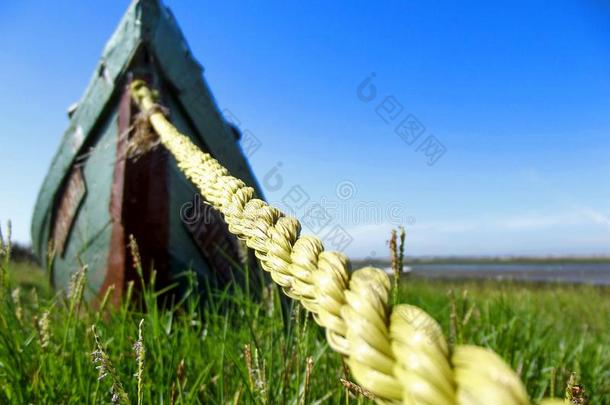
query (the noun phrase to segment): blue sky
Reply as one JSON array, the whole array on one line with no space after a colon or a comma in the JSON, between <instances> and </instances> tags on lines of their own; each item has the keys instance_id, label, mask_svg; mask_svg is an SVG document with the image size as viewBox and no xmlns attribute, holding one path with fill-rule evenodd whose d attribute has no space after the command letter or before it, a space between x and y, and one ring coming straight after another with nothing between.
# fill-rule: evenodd
<instances>
[{"instance_id":1,"label":"blue sky","mask_svg":"<svg viewBox=\"0 0 610 405\"><path fill-rule=\"evenodd\" d=\"M388 229L406 223L410 255L610 254L610 8L599 1L444 2L424 1L382 2L192 2L167 0L204 72L220 107L231 112L263 144L250 158L269 200L288 209L293 185L308 196L308 204L295 214L304 216L309 205L320 202L333 220L320 236L340 225L352 242L344 249L353 257L386 256ZM0 3L0 190L0 220L12 219L16 240L29 242L29 224L35 197L67 123L66 107L81 96L104 46L129 2L125 1L33 1ZM406 142L394 131L406 117L426 129L410 133ZM363 94L369 95L373 85L376 98L365 103ZM357 89L373 73L373 81ZM278 174L283 187L273 186Z\"/></svg>"}]
</instances>

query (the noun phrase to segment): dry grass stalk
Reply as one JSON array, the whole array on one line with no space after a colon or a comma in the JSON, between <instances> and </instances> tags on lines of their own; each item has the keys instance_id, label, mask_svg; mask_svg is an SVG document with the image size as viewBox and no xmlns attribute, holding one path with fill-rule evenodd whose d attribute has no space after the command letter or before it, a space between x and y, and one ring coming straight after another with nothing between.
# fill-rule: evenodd
<instances>
[{"instance_id":1,"label":"dry grass stalk","mask_svg":"<svg viewBox=\"0 0 610 405\"><path fill-rule=\"evenodd\" d=\"M391 233L391 237L388 242L390 250L391 262L391 267L393 275L392 301L395 306L398 300L398 288L400 276L399 259L398 249L397 242L397 234L396 230L392 229Z\"/></svg>"},{"instance_id":2,"label":"dry grass stalk","mask_svg":"<svg viewBox=\"0 0 610 405\"><path fill-rule=\"evenodd\" d=\"M145 353L145 349L143 337L143 329L144 319L141 319L138 328L138 338L133 348L136 354L137 370L134 376L136 377L137 381L138 405L142 405L142 398L143 390L142 392L143 378L144 365Z\"/></svg>"},{"instance_id":3,"label":"dry grass stalk","mask_svg":"<svg viewBox=\"0 0 610 405\"><path fill-rule=\"evenodd\" d=\"M15 314L16 318L20 321L22 320L23 313L23 309L21 304L20 293L20 288L16 288L12 291L11 296L15 310Z\"/></svg>"},{"instance_id":4,"label":"dry grass stalk","mask_svg":"<svg viewBox=\"0 0 610 405\"><path fill-rule=\"evenodd\" d=\"M400 270L398 264L399 255L398 254L397 233L395 229L392 229L391 233L391 237L389 241L389 245L391 256L391 267L393 271L394 274L399 273Z\"/></svg>"},{"instance_id":5,"label":"dry grass stalk","mask_svg":"<svg viewBox=\"0 0 610 405\"><path fill-rule=\"evenodd\" d=\"M91 328L93 335L96 349L91 354L93 363L97 366L95 367L98 371L98 382L106 378L106 377L110 377L111 383L111 403L115 404L122 403L130 404L129 398L125 391L116 371L110 360L110 359L101 342L96 330L95 325L94 324Z\"/></svg>"},{"instance_id":6,"label":"dry grass stalk","mask_svg":"<svg viewBox=\"0 0 610 405\"><path fill-rule=\"evenodd\" d=\"M314 364L313 358L311 357L307 357L306 362L306 369L304 386L302 399L302 403L305 404L307 401L307 397L310 381L311 376Z\"/></svg>"},{"instance_id":7,"label":"dry grass stalk","mask_svg":"<svg viewBox=\"0 0 610 405\"><path fill-rule=\"evenodd\" d=\"M43 350L47 349L50 343L51 338L50 321L50 311L48 310L43 312L41 316L37 322L38 330L40 345Z\"/></svg>"},{"instance_id":8,"label":"dry grass stalk","mask_svg":"<svg viewBox=\"0 0 610 405\"><path fill-rule=\"evenodd\" d=\"M10 258L12 249L12 225L11 221L7 221L7 232L6 239L4 239L1 232L1 227L0 230L0 250L2 250L2 255L6 257L6 258Z\"/></svg>"},{"instance_id":9,"label":"dry grass stalk","mask_svg":"<svg viewBox=\"0 0 610 405\"><path fill-rule=\"evenodd\" d=\"M398 305L398 294L400 278L404 267L404 261L405 243L406 235L405 228L401 226L398 230L393 229L391 232L391 237L388 243L390 251L391 266L393 277L393 282L392 301L393 305Z\"/></svg>"},{"instance_id":10,"label":"dry grass stalk","mask_svg":"<svg viewBox=\"0 0 610 405\"><path fill-rule=\"evenodd\" d=\"M249 343L244 346L244 357L248 373L248 380L251 391L257 395L261 401L265 402L264 400L267 390L267 384L265 380L265 367L264 360L261 360L258 355L258 351L256 346L252 352L252 347Z\"/></svg>"},{"instance_id":11,"label":"dry grass stalk","mask_svg":"<svg viewBox=\"0 0 610 405\"><path fill-rule=\"evenodd\" d=\"M6 240L2 233L2 229L0 225L0 260L0 279L0 295L4 294L4 292L7 282L7 269L11 254L11 238L12 228L10 220L7 224L7 235Z\"/></svg>"},{"instance_id":12,"label":"dry grass stalk","mask_svg":"<svg viewBox=\"0 0 610 405\"><path fill-rule=\"evenodd\" d=\"M252 357L251 348L250 344L245 344L244 347L244 358L245 360L248 373L248 381L251 389L253 389L254 385L254 374L253 370Z\"/></svg>"},{"instance_id":13,"label":"dry grass stalk","mask_svg":"<svg viewBox=\"0 0 610 405\"><path fill-rule=\"evenodd\" d=\"M72 274L68 288L68 293L69 305L71 313L78 311L84 295L84 291L86 282L86 277L88 270L88 266L84 264L79 270Z\"/></svg>"},{"instance_id":14,"label":"dry grass stalk","mask_svg":"<svg viewBox=\"0 0 610 405\"><path fill-rule=\"evenodd\" d=\"M461 342L460 336L460 332L456 302L455 293L452 289L448 293L450 300L450 322L449 339L451 343L456 344Z\"/></svg>"},{"instance_id":15,"label":"dry grass stalk","mask_svg":"<svg viewBox=\"0 0 610 405\"><path fill-rule=\"evenodd\" d=\"M172 382L171 390L170 405L174 405L177 399L178 393L177 387L179 386L181 391L182 391L183 386L186 379L186 368L184 359L181 359L177 367L176 372L176 380Z\"/></svg>"},{"instance_id":16,"label":"dry grass stalk","mask_svg":"<svg viewBox=\"0 0 610 405\"><path fill-rule=\"evenodd\" d=\"M258 394L259 398L263 399L263 402L266 395L268 386L265 377L266 379L265 361L259 357L258 349L255 346L253 354L253 361L254 369L253 367L254 383L255 390Z\"/></svg>"},{"instance_id":17,"label":"dry grass stalk","mask_svg":"<svg viewBox=\"0 0 610 405\"><path fill-rule=\"evenodd\" d=\"M136 241L134 236L131 234L129 236L129 245L130 251L132 258L132 262L133 268L137 271L139 275L142 275L142 263L138 245Z\"/></svg>"},{"instance_id":18,"label":"dry grass stalk","mask_svg":"<svg viewBox=\"0 0 610 405\"><path fill-rule=\"evenodd\" d=\"M375 400L374 394L368 391L357 384L351 381L350 371L348 366L344 358L341 358L342 365L344 377L339 379L342 385L353 395L357 397L363 397L371 400Z\"/></svg>"},{"instance_id":19,"label":"dry grass stalk","mask_svg":"<svg viewBox=\"0 0 610 405\"><path fill-rule=\"evenodd\" d=\"M343 378L340 378L340 380L341 384L349 390L353 395L358 396L356 397L361 396L370 400L375 400L375 396L370 392L360 386L359 385L348 380Z\"/></svg>"},{"instance_id":20,"label":"dry grass stalk","mask_svg":"<svg viewBox=\"0 0 610 405\"><path fill-rule=\"evenodd\" d=\"M399 229L399 237L400 241L399 250L398 264L399 272L402 273L404 266L404 258L405 248L406 232L404 226L400 226Z\"/></svg>"}]
</instances>

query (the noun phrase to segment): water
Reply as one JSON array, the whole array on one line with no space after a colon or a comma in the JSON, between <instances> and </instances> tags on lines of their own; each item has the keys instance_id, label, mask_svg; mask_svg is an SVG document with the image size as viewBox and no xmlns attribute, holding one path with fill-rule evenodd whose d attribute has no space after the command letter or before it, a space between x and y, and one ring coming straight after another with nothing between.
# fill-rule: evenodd
<instances>
[{"instance_id":1,"label":"water","mask_svg":"<svg viewBox=\"0 0 610 405\"><path fill-rule=\"evenodd\" d=\"M434 278L447 278L451 279L472 278L503 280L537 281L603 285L610 285L610 263L552 263L548 264L506 263L474 264L455 264L446 263L442 264L410 264L411 273L418 276Z\"/></svg>"}]
</instances>

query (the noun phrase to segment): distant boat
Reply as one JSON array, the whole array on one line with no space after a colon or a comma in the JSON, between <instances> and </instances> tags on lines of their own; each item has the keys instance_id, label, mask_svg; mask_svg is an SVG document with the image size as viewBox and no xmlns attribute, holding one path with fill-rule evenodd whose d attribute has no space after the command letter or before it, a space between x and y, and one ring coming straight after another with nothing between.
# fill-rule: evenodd
<instances>
[{"instance_id":1,"label":"distant boat","mask_svg":"<svg viewBox=\"0 0 610 405\"><path fill-rule=\"evenodd\" d=\"M202 68L194 59L171 12L157 0L139 0L132 3L106 46L82 99L69 110L70 122L39 193L32 220L32 240L35 253L46 266L48 245L52 245L56 256L51 268L53 285L60 288L68 286L72 274L85 262L89 267L89 296L101 294L112 284L121 293L127 281L135 278L128 247L128 235L134 235L139 245L145 269L154 265L161 282L170 283L179 273L191 268L197 273L199 285L223 286L238 275L231 269L249 261L250 269L259 269L242 244L230 234L221 216L209 206L182 174L164 148L156 148L140 156L131 146L135 113L127 88L132 79L143 79L160 91L160 103L167 107L173 124L204 150L210 153L233 174L262 194L239 143L239 132L223 118L202 75Z\"/></svg>"},{"instance_id":2,"label":"distant boat","mask_svg":"<svg viewBox=\"0 0 610 405\"><path fill-rule=\"evenodd\" d=\"M404 265L402 269L401 273L409 273L413 270L411 266L405 265ZM386 267L385 266L384 271L389 274L393 274L393 270L392 267Z\"/></svg>"}]
</instances>

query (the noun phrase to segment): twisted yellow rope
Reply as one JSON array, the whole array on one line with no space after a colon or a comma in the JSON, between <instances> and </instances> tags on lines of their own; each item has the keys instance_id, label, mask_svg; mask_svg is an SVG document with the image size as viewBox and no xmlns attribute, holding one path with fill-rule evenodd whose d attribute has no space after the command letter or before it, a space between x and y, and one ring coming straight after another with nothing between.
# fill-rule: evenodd
<instances>
[{"instance_id":1,"label":"twisted yellow rope","mask_svg":"<svg viewBox=\"0 0 610 405\"><path fill-rule=\"evenodd\" d=\"M379 403L437 404L530 404L526 392L516 373L494 352L474 346L457 346L451 352L438 323L422 310L410 305L397 305L391 311L388 303L390 287L389 277L381 270L369 267L351 273L349 259L339 252L325 252L321 242L317 237L300 235L301 227L297 219L285 215L262 200L253 198L254 190L235 177L230 176L227 170L209 154L203 152L169 122L154 101L151 92L142 81L134 81L131 86L132 96L152 125L161 142L172 154L186 177L191 180L208 201L223 214L230 231L245 242L254 251L262 266L290 297L301 302L313 315L316 322L326 329L326 337L331 348L343 355L356 382L374 395Z\"/></svg>"}]
</instances>

